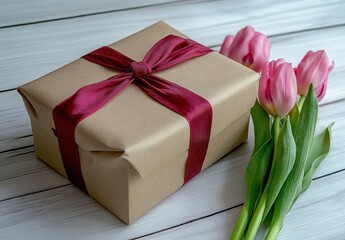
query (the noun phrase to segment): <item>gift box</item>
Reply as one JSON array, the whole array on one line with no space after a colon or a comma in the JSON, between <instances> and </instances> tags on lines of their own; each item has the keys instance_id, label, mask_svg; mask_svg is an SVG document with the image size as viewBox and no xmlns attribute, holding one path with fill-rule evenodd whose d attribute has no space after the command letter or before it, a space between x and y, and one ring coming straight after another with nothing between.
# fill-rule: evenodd
<instances>
[{"instance_id":1,"label":"gift box","mask_svg":"<svg viewBox=\"0 0 345 240\"><path fill-rule=\"evenodd\" d=\"M247 133L250 109L256 98L258 74L243 66L191 40L162 21L110 45L99 49L49 74L18 88L30 117L32 127L36 156L51 166L125 222L131 223L181 187L200 172L218 160L247 139ZM104 89L98 85L105 81L116 81ZM112 96L104 96L118 88L120 90ZM83 108L81 117L76 112L78 108ZM160 62L160 66L154 66L154 62ZM159 84L153 87L149 81Z\"/></svg>"}]
</instances>

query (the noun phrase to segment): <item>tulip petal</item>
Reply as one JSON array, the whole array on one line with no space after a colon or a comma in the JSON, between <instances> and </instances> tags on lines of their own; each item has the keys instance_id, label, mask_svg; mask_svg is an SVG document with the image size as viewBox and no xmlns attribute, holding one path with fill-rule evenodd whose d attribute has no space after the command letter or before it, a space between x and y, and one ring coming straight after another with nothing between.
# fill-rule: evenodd
<instances>
[{"instance_id":1,"label":"tulip petal","mask_svg":"<svg viewBox=\"0 0 345 240\"><path fill-rule=\"evenodd\" d=\"M328 80L328 76L330 72L334 67L335 64L333 60L331 64L327 69L327 74L322 84L319 86L315 88L315 92L317 97L318 102L319 102L323 99L325 95L327 90ZM327 61L328 63L328 59L327 57Z\"/></svg>"},{"instance_id":2,"label":"tulip petal","mask_svg":"<svg viewBox=\"0 0 345 240\"><path fill-rule=\"evenodd\" d=\"M259 82L259 90L258 94L259 100L261 105L267 113L273 116L275 115L275 111L274 107L272 103L272 99L270 93L270 82L269 67L270 67L268 62L266 62L263 67Z\"/></svg>"},{"instance_id":3,"label":"tulip petal","mask_svg":"<svg viewBox=\"0 0 345 240\"><path fill-rule=\"evenodd\" d=\"M252 27L248 26L239 31L236 35L233 42L232 43L229 50L229 57L232 59L241 63L243 58L249 53L249 46L250 40L254 37L255 33L255 31Z\"/></svg>"},{"instance_id":4,"label":"tulip petal","mask_svg":"<svg viewBox=\"0 0 345 240\"><path fill-rule=\"evenodd\" d=\"M325 81L322 85L317 88L315 88L315 93L317 97L318 102L320 102L324 97L326 93L327 89L327 81Z\"/></svg>"},{"instance_id":5,"label":"tulip petal","mask_svg":"<svg viewBox=\"0 0 345 240\"><path fill-rule=\"evenodd\" d=\"M242 62L242 64L250 68L251 68L256 71L256 70L252 68L253 61L253 57L251 53L248 53L247 55L243 57Z\"/></svg>"},{"instance_id":6,"label":"tulip petal","mask_svg":"<svg viewBox=\"0 0 345 240\"><path fill-rule=\"evenodd\" d=\"M268 61L271 47L269 39L264 35L260 33L256 32L255 36L254 37L251 41L249 47L249 51L252 57L252 63L251 68L255 71L260 72L262 69L264 63Z\"/></svg>"},{"instance_id":7,"label":"tulip petal","mask_svg":"<svg viewBox=\"0 0 345 240\"><path fill-rule=\"evenodd\" d=\"M323 82L327 79L329 63L327 55L325 52L326 51L319 51L315 52L316 57L315 57L314 61L309 70L311 71L309 77L313 83L315 88L316 88L324 83Z\"/></svg>"},{"instance_id":8,"label":"tulip petal","mask_svg":"<svg viewBox=\"0 0 345 240\"><path fill-rule=\"evenodd\" d=\"M332 62L328 69L328 72L331 72L333 69L335 65L335 63L333 60Z\"/></svg>"},{"instance_id":9,"label":"tulip petal","mask_svg":"<svg viewBox=\"0 0 345 240\"><path fill-rule=\"evenodd\" d=\"M280 65L283 63L287 63L286 62L283 58L281 58L270 62L269 67L270 65L269 69L269 73L271 77L273 76L275 71L278 67Z\"/></svg>"},{"instance_id":10,"label":"tulip petal","mask_svg":"<svg viewBox=\"0 0 345 240\"><path fill-rule=\"evenodd\" d=\"M306 95L308 91L310 83L312 83L308 80L310 80L307 76L306 78L306 73L305 69L308 69L306 65L307 65L307 63L303 61L301 61L298 66L295 72L297 78L298 94L301 95Z\"/></svg>"},{"instance_id":11,"label":"tulip petal","mask_svg":"<svg viewBox=\"0 0 345 240\"><path fill-rule=\"evenodd\" d=\"M221 54L227 56L227 58L229 54L229 50L231 45L234 40L234 36L232 35L227 35L224 40L222 45L220 51Z\"/></svg>"}]
</instances>

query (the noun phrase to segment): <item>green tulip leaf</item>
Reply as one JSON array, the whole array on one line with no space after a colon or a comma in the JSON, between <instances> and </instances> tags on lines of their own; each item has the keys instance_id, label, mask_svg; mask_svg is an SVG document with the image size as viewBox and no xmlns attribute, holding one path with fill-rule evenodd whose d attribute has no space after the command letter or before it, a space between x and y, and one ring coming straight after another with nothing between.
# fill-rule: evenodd
<instances>
[{"instance_id":1,"label":"green tulip leaf","mask_svg":"<svg viewBox=\"0 0 345 240\"><path fill-rule=\"evenodd\" d=\"M299 115L298 121L296 125L296 131L294 135L296 146L296 154L295 163L289 175L283 185L274 204L274 213L268 237L271 231L273 232L282 227L283 222L286 215L295 201L296 198L299 194L301 192L305 166L307 157L312 144L315 131L315 127L317 119L318 109L318 103L314 91L313 85L311 85Z\"/></svg>"},{"instance_id":2,"label":"green tulip leaf","mask_svg":"<svg viewBox=\"0 0 345 240\"><path fill-rule=\"evenodd\" d=\"M251 158L247 167L245 177L247 185L247 189L250 189L255 177L258 171L258 167L261 163L260 155L266 155L262 154L267 150L265 149L261 150L258 156L255 156L261 147L262 148L265 144L267 145L271 138L270 128L271 122L268 114L264 110L259 103L257 99L255 103L251 110L251 114L254 127L254 134L255 138L254 149ZM263 182L262 180L258 182Z\"/></svg>"},{"instance_id":3,"label":"green tulip leaf","mask_svg":"<svg viewBox=\"0 0 345 240\"><path fill-rule=\"evenodd\" d=\"M305 168L303 181L302 184L302 188L301 192L303 192L307 190L311 183L313 178L313 176L316 170L328 154L330 149L331 141L331 129L334 123L332 123L321 133L315 136L313 142L313 143L308 156Z\"/></svg>"},{"instance_id":4,"label":"green tulip leaf","mask_svg":"<svg viewBox=\"0 0 345 240\"><path fill-rule=\"evenodd\" d=\"M271 139L271 121L269 115L264 110L257 100L251 110L251 114L254 127L254 137L255 135L254 149L250 160L246 170L245 177L247 188L247 197L242 209L238 220L232 234L231 239L238 239L243 236L248 223L252 216L256 202L260 197L265 184L267 171L271 161L271 157L273 149L273 143Z\"/></svg>"},{"instance_id":5,"label":"green tulip leaf","mask_svg":"<svg viewBox=\"0 0 345 240\"><path fill-rule=\"evenodd\" d=\"M247 208L249 215L249 219L252 214L255 204L261 195L267 177L266 174L269 167L272 153L273 149L273 143L271 139L264 143L260 149L252 156L247 168L246 173L246 179L248 192L247 195Z\"/></svg>"},{"instance_id":6,"label":"green tulip leaf","mask_svg":"<svg viewBox=\"0 0 345 240\"><path fill-rule=\"evenodd\" d=\"M309 187L312 181L314 173L323 160L328 154L330 149L331 139L331 129L334 124L334 122L333 122L321 133L315 136L313 142L306 164L304 174L304 176L301 189L300 194L297 195L289 210L291 209L301 193L305 192Z\"/></svg>"},{"instance_id":7,"label":"green tulip leaf","mask_svg":"<svg viewBox=\"0 0 345 240\"><path fill-rule=\"evenodd\" d=\"M271 123L270 118L269 116L262 107L258 101L259 100L256 100L255 105L252 107L251 112L252 119L254 127L254 134L255 140L253 154L268 140L271 138L271 131L270 133Z\"/></svg>"},{"instance_id":8,"label":"green tulip leaf","mask_svg":"<svg viewBox=\"0 0 345 240\"><path fill-rule=\"evenodd\" d=\"M275 162L273 169L271 170L272 178L269 188L267 197L265 211L264 210L263 220L268 213L276 199L284 183L292 169L294 165L296 154L296 147L292 132L291 126L290 122L289 117L287 117L279 133L279 137L278 137L276 150L274 163Z\"/></svg>"}]
</instances>

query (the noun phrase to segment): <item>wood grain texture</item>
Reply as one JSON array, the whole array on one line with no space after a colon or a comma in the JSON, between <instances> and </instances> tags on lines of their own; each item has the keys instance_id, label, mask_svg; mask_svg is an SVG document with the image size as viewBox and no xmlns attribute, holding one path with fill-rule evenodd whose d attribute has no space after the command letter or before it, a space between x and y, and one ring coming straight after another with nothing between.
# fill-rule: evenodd
<instances>
[{"instance_id":1,"label":"wood grain texture","mask_svg":"<svg viewBox=\"0 0 345 240\"><path fill-rule=\"evenodd\" d=\"M24 146L33 145L31 134L32 134L29 117L25 109L24 105L20 96L16 91L11 91L7 92L0 93L0 134L0 152Z\"/></svg>"},{"instance_id":2,"label":"wood grain texture","mask_svg":"<svg viewBox=\"0 0 345 240\"><path fill-rule=\"evenodd\" d=\"M183 1L179 0L117 1L102 0L95 2L88 0L82 1L52 0L48 1L0 0L0 190L0 239L170 239L226 239L233 227L245 196L244 173L253 146L252 131L250 140L212 166L132 225L127 226L49 167L35 158L29 119L19 96L13 89L19 85L32 80L57 68L102 45L108 44L162 19L199 41L218 50L225 34L234 33L245 25L252 25L257 29L269 35L272 43L271 59L282 57L296 65L308 50L326 49L331 59L335 60L336 66L330 77L328 92L319 111L318 131L334 120L332 150L316 173L310 189L301 197L288 217L279 239L316 240L320 239L345 240L345 205L343 200L345 196L345 164L343 160L345 153L344 135L345 131L345 65L344 61L345 19L345 2L340 0L318 1L229 0L212 1L196 0Z\"/></svg>"},{"instance_id":3,"label":"wood grain texture","mask_svg":"<svg viewBox=\"0 0 345 240\"><path fill-rule=\"evenodd\" d=\"M0 162L0 201L11 199L16 197L57 187L70 184L70 182L44 163L36 158L33 147L27 147L3 153L1 153Z\"/></svg>"},{"instance_id":4,"label":"wood grain texture","mask_svg":"<svg viewBox=\"0 0 345 240\"><path fill-rule=\"evenodd\" d=\"M101 46L109 44L143 28L161 19L165 19L169 23L194 39L208 46L219 45L226 34L235 32L246 25L252 25L261 31L269 35L284 34L288 32L300 31L304 29L317 28L333 25L345 24L345 16L342 12L345 8L345 1L334 1L334 5L329 3L332 1L303 1L303 4L298 1L267 2L263 1L236 1L232 4L227 1L216 1L186 2L185 4L169 5L163 5L146 9L136 9L125 11L85 17L3 29L1 30L0 45L1 58L0 67L0 91L12 89L23 83L33 80L56 69Z\"/></svg>"}]
</instances>

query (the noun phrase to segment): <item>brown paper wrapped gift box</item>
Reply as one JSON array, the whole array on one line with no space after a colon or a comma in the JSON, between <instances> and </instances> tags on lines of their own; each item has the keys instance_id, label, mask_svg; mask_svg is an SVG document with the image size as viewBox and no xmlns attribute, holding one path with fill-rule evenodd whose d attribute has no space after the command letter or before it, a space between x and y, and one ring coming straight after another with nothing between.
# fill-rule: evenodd
<instances>
[{"instance_id":1,"label":"brown paper wrapped gift box","mask_svg":"<svg viewBox=\"0 0 345 240\"><path fill-rule=\"evenodd\" d=\"M126 223L131 223L183 185L189 142L189 126L184 118L156 102L136 86L133 83L104 107L78 124L75 134L79 152L83 177L89 194ZM253 105L256 95L258 74L243 66L215 52L189 60L155 74L180 85L204 97L211 103L213 110L213 120L210 141L203 167L205 169L247 139L247 131L250 107ZM66 177L60 154L57 140L52 130L54 126L51 110L60 102L73 94L82 86L103 80L117 73L83 59L79 59L39 79L18 88L21 94L31 119L36 155ZM137 61L141 60L149 49L160 39L170 34L187 37L163 22L159 22L109 46Z\"/></svg>"}]
</instances>

